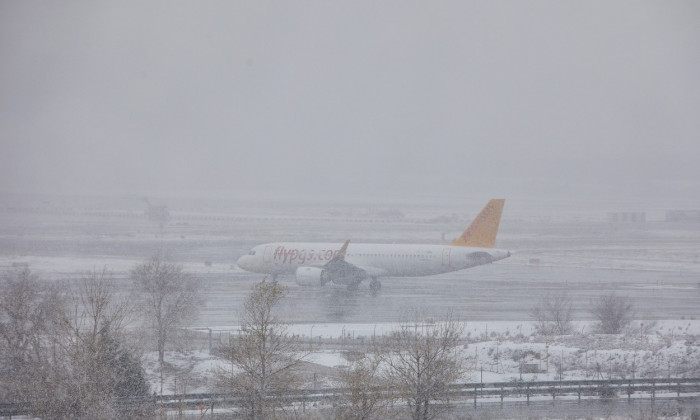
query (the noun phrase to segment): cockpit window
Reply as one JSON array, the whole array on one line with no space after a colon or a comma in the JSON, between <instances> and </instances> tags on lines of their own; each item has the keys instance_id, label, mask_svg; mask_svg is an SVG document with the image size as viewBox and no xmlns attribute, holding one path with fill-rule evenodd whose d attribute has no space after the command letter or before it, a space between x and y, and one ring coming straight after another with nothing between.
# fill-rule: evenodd
<instances>
[{"instance_id":1,"label":"cockpit window","mask_svg":"<svg viewBox=\"0 0 700 420\"><path fill-rule=\"evenodd\" d=\"M255 250L251 250L248 255L254 256L255 254Z\"/></svg>"}]
</instances>

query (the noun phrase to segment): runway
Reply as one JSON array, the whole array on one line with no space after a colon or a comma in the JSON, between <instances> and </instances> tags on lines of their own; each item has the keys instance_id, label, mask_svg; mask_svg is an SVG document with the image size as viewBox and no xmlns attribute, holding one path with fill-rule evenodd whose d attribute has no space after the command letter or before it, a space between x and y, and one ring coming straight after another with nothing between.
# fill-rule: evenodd
<instances>
[{"instance_id":1,"label":"runway","mask_svg":"<svg viewBox=\"0 0 700 420\"><path fill-rule=\"evenodd\" d=\"M445 275L416 278L390 278L382 280L383 288L375 297L366 285L355 291L349 291L342 287L309 288L296 285L290 276L279 280L288 287L288 295L280 309L280 316L291 323L372 323L405 321L418 314L440 317L449 311L467 321L530 321L529 313L543 296L565 291L572 300L577 321L591 319L588 309L593 297L613 293L631 298L635 305L636 319L679 319L699 316L700 290L697 283L697 277L670 272L533 266L495 263ZM210 275L202 278L207 297L207 306L202 312L198 322L209 326L234 325L237 321L236 308L240 307L246 289L261 279L261 275L236 272L226 276Z\"/></svg>"},{"instance_id":2,"label":"runway","mask_svg":"<svg viewBox=\"0 0 700 420\"><path fill-rule=\"evenodd\" d=\"M512 257L496 263L438 276L382 279L383 289L374 297L365 283L354 293L340 287L300 288L291 277L279 278L290 290L278 312L283 319L295 323L373 323L403 321L417 314L440 317L449 311L467 321L530 321L529 313L543 296L566 291L573 302L576 320L592 319L588 311L593 297L613 293L631 298L635 306L637 319L688 319L700 317L700 224L681 225L656 221L630 225L606 223L594 215L557 220L535 216L519 220L507 206L496 246L514 251ZM212 328L238 324L238 308L252 285L263 277L235 268L235 260L255 245L273 241L343 241L397 243L444 243L444 238L456 237L469 222L469 216L435 223L432 210L420 207L413 211L415 217L397 220L377 220L360 217L329 216L321 210L306 207L252 208L231 208L223 213L174 213L172 220L162 226L150 222L138 212L108 208L98 211L44 208L23 209L7 206L0 208L0 268L11 269L13 265L26 265L41 277L48 280L76 278L88 270L105 267L114 272L114 284L123 292L130 291L129 269L157 252L164 252L197 279L207 301L194 325Z\"/></svg>"}]
</instances>

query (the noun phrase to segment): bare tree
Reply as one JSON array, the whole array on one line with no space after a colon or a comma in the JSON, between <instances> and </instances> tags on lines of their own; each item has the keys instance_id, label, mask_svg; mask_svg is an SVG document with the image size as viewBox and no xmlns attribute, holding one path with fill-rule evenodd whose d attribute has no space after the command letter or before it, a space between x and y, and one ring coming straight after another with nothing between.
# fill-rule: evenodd
<instances>
[{"instance_id":1,"label":"bare tree","mask_svg":"<svg viewBox=\"0 0 700 420\"><path fill-rule=\"evenodd\" d=\"M52 398L37 398L36 413L47 418L80 418L107 419L128 417L133 418L143 418L152 415L148 404L119 404L119 399L142 398L150 394L140 362L133 355L131 349L124 344L124 327L130 321L133 305L128 299L119 297L115 292L112 274L104 270L91 272L75 283L67 293L66 306L59 319L61 324L53 337L50 364L38 389Z\"/></svg>"},{"instance_id":2,"label":"bare tree","mask_svg":"<svg viewBox=\"0 0 700 420\"><path fill-rule=\"evenodd\" d=\"M177 329L181 327L196 317L203 302L202 293L198 284L191 276L184 272L182 266L171 262L167 262L162 255L156 255L146 262L138 265L132 269L131 276L142 301L142 308L148 321L152 323L155 332L159 362L163 364L166 344L172 339Z\"/></svg>"},{"instance_id":3,"label":"bare tree","mask_svg":"<svg viewBox=\"0 0 700 420\"><path fill-rule=\"evenodd\" d=\"M554 295L548 295L542 298L537 305L531 310L530 315L534 320L535 331L539 334L547 336L554 335L562 335L571 334L573 330L572 316L573 308L572 302L565 291Z\"/></svg>"},{"instance_id":4,"label":"bare tree","mask_svg":"<svg viewBox=\"0 0 700 420\"><path fill-rule=\"evenodd\" d=\"M31 378L46 358L45 336L55 329L54 322L58 317L61 300L57 289L42 282L27 269L5 272L0 281L0 395L6 401L12 401L30 394L31 388Z\"/></svg>"},{"instance_id":5,"label":"bare tree","mask_svg":"<svg viewBox=\"0 0 700 420\"><path fill-rule=\"evenodd\" d=\"M230 362L234 370L218 369L217 376L219 387L239 397L242 411L246 419L266 419L275 417L275 410L279 409L284 412L284 401L282 397L284 392L299 386L301 379L298 369L307 353L303 350L298 338L289 333L286 325L279 321L272 311L285 295L286 289L277 282L268 282L264 280L254 286L250 295L246 298L241 316L241 336L231 338L229 345L222 349L223 357Z\"/></svg>"},{"instance_id":6,"label":"bare tree","mask_svg":"<svg viewBox=\"0 0 700 420\"><path fill-rule=\"evenodd\" d=\"M100 329L103 323L109 323L111 330L116 333L121 333L124 326L132 319L134 304L127 298L117 296L114 289L114 280L111 273L105 267L100 271L93 271L88 273L74 285L74 289L70 293L68 302L71 307L66 319L64 319L65 324L71 331L70 337L77 339L86 344L87 348L94 348L98 338Z\"/></svg>"},{"instance_id":7,"label":"bare tree","mask_svg":"<svg viewBox=\"0 0 700 420\"><path fill-rule=\"evenodd\" d=\"M17 319L33 320L24 324L31 337L31 357L24 357L26 367L19 372L18 380L22 381L25 404L34 416L48 419L69 418L81 419L148 418L151 414L147 400L140 404L119 404L119 399L148 397L149 392L140 363L122 341L122 327L130 311L128 302L117 298L113 291L111 275L105 270L90 273L70 288L65 284L61 291L38 281L26 271L17 278L27 281L20 286L16 282L8 281L12 286L3 289L3 299L7 293L15 298L9 319L15 319L14 325L20 325Z\"/></svg>"},{"instance_id":8,"label":"bare tree","mask_svg":"<svg viewBox=\"0 0 700 420\"><path fill-rule=\"evenodd\" d=\"M600 333L605 334L620 334L631 323L633 314L633 305L630 299L625 297L620 297L614 294L599 296L597 299L591 301L591 307L590 312L596 320L595 330Z\"/></svg>"},{"instance_id":9,"label":"bare tree","mask_svg":"<svg viewBox=\"0 0 700 420\"><path fill-rule=\"evenodd\" d=\"M389 389L385 376L383 377L381 366L382 360L381 349L375 348L372 352L352 361L348 368L340 371L340 382L344 392L338 402L336 413L336 418L346 420L366 420L387 418L386 406L392 397L386 393Z\"/></svg>"},{"instance_id":10,"label":"bare tree","mask_svg":"<svg viewBox=\"0 0 700 420\"><path fill-rule=\"evenodd\" d=\"M469 367L462 355L459 346L463 331L463 325L455 320L449 315L444 322L418 322L404 324L390 335L391 347L384 359L389 381L406 403L411 411L411 419L422 420L432 419L449 406L449 386L467 373Z\"/></svg>"}]
</instances>

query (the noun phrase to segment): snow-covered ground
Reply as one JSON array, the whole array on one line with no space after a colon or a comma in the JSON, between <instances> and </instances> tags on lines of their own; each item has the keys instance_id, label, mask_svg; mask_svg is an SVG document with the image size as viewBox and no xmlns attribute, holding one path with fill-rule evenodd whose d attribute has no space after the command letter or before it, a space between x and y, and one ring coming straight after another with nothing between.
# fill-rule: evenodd
<instances>
[{"instance_id":1,"label":"snow-covered ground","mask_svg":"<svg viewBox=\"0 0 700 420\"><path fill-rule=\"evenodd\" d=\"M695 377L700 376L700 320L659 321L637 320L632 323L625 334L617 335L592 334L592 323L576 322L576 334L546 337L534 335L532 323L526 322L471 322L465 324L462 356L471 368L462 382L492 382L640 378ZM373 337L378 338L400 327L397 323L376 324L318 324L311 326L291 326L289 332L300 337L309 353L305 360L312 364L335 369L346 367L357 355L371 350ZM181 393L184 387L189 393L213 392L213 370L217 368L231 369L224 360L209 353L207 340L198 340L199 346L191 346L183 352L167 352L165 359L170 368L166 370L163 381L163 394L172 394L176 385ZM160 392L160 378L156 352L145 354L144 362L153 391ZM318 374L317 386L337 386L336 376ZM232 325L229 334L236 335L238 329ZM222 341L226 341L229 335L224 335Z\"/></svg>"}]
</instances>

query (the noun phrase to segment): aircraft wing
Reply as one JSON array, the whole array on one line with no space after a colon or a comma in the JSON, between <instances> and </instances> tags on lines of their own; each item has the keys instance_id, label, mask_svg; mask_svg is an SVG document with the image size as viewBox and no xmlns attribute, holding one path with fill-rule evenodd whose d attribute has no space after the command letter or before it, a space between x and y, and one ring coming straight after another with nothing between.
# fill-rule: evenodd
<instances>
[{"instance_id":1,"label":"aircraft wing","mask_svg":"<svg viewBox=\"0 0 700 420\"><path fill-rule=\"evenodd\" d=\"M367 272L362 268L347 262L344 260L335 258L324 265L324 271L334 278L363 278L367 277Z\"/></svg>"},{"instance_id":2,"label":"aircraft wing","mask_svg":"<svg viewBox=\"0 0 700 420\"><path fill-rule=\"evenodd\" d=\"M328 262L323 266L324 274L330 280L337 282L359 282L367 278L372 277L382 276L386 274L385 270L373 267L367 267L355 265L346 261L345 257L350 240L347 240L336 255Z\"/></svg>"}]
</instances>

